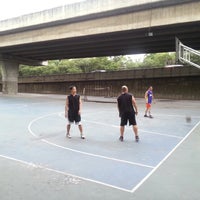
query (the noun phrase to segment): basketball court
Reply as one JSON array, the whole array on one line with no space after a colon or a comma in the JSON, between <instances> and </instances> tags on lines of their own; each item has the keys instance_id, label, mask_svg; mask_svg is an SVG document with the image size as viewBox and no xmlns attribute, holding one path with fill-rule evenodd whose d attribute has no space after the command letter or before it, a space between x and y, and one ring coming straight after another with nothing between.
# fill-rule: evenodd
<instances>
[{"instance_id":1,"label":"basketball court","mask_svg":"<svg viewBox=\"0 0 200 200\"><path fill-rule=\"evenodd\" d=\"M82 121L86 140L80 139L78 128L74 125L71 129L71 139L66 138L66 120L64 116L65 96L58 95L20 94L16 96L6 96L0 95L0 133L0 185L0 195L3 200L20 199L57 199L94 199L166 199L196 199L200 198L198 191L200 184L196 180L200 176L197 170L200 165L199 133L200 129L200 101L181 101L157 100L152 109L153 119L143 117L145 107L143 99L136 99L139 109L137 120L139 129L140 143L135 142L131 127L126 127L125 132L124 142L119 142L119 118L115 98L89 97L89 102L83 102Z\"/></svg>"}]
</instances>

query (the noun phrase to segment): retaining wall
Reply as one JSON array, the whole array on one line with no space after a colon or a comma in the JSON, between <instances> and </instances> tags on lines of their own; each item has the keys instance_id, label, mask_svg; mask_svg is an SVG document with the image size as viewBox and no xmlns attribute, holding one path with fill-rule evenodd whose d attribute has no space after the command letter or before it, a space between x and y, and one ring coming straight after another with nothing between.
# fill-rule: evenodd
<instances>
[{"instance_id":1,"label":"retaining wall","mask_svg":"<svg viewBox=\"0 0 200 200\"><path fill-rule=\"evenodd\" d=\"M100 72L81 74L66 74L62 75L42 76L23 77L19 77L19 92L26 93L41 93L66 94L69 92L67 88L71 85L76 85L78 90L79 94L83 95L84 87L85 89L85 94L89 96L104 96L115 97L120 94L120 90L122 85L126 85L129 87L129 91L134 94L135 98L144 97L144 93L151 84L154 89L154 94L156 98L165 99L177 99L200 100L200 71L198 68L190 67L175 67L173 68L165 68L143 69L130 70L122 71L104 72ZM2 88L1 83L0 86Z\"/></svg>"},{"instance_id":2,"label":"retaining wall","mask_svg":"<svg viewBox=\"0 0 200 200\"><path fill-rule=\"evenodd\" d=\"M84 87L85 89L85 94L89 96L110 96L117 97L120 93L120 89L122 85L126 85L129 87L129 91L134 94L135 97L143 97L145 92L150 85L152 85L154 89L154 93L156 98L168 99L181 99L200 100L200 71L198 68L190 67L176 67L172 68L166 68L144 69L129 70L108 72L100 72L81 74L67 74L61 75L26 77L19 77L19 92L28 93L43 93L64 94L68 94L68 87L73 84L77 86L78 93L83 95Z\"/></svg>"}]
</instances>

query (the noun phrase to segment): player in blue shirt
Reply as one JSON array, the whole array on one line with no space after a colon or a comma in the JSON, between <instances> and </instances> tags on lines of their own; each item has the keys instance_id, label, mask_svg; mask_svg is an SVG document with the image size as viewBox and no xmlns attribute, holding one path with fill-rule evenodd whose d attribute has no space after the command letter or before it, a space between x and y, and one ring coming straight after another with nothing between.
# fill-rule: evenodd
<instances>
[{"instance_id":1,"label":"player in blue shirt","mask_svg":"<svg viewBox=\"0 0 200 200\"><path fill-rule=\"evenodd\" d=\"M144 117L148 117L147 113L148 113L150 118L154 118L153 117L151 114L151 105L153 101L154 96L153 95L153 88L151 85L149 88L145 93L146 108Z\"/></svg>"}]
</instances>

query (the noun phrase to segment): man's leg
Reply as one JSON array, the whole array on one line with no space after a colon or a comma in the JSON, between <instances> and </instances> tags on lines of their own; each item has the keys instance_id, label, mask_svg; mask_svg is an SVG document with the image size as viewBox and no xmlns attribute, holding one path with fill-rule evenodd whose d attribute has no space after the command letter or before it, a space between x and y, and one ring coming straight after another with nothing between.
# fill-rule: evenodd
<instances>
[{"instance_id":1,"label":"man's leg","mask_svg":"<svg viewBox=\"0 0 200 200\"><path fill-rule=\"evenodd\" d=\"M120 136L119 140L122 141L123 141L124 131L125 130L124 126L120 126Z\"/></svg>"},{"instance_id":2,"label":"man's leg","mask_svg":"<svg viewBox=\"0 0 200 200\"><path fill-rule=\"evenodd\" d=\"M82 134L83 132L83 128L81 124L78 125L80 133Z\"/></svg>"},{"instance_id":3,"label":"man's leg","mask_svg":"<svg viewBox=\"0 0 200 200\"><path fill-rule=\"evenodd\" d=\"M146 104L145 114L144 117L149 117L147 116L148 110L148 104Z\"/></svg>"},{"instance_id":4,"label":"man's leg","mask_svg":"<svg viewBox=\"0 0 200 200\"><path fill-rule=\"evenodd\" d=\"M81 139L85 139L85 136L83 134L83 128L81 122L81 117L78 113L75 118L75 121L78 126L80 133Z\"/></svg>"},{"instance_id":5,"label":"man's leg","mask_svg":"<svg viewBox=\"0 0 200 200\"><path fill-rule=\"evenodd\" d=\"M120 136L123 136L124 134L124 130L125 130L124 126L120 126Z\"/></svg>"},{"instance_id":6,"label":"man's leg","mask_svg":"<svg viewBox=\"0 0 200 200\"><path fill-rule=\"evenodd\" d=\"M149 107L148 111L150 117L151 114L151 109Z\"/></svg>"},{"instance_id":7,"label":"man's leg","mask_svg":"<svg viewBox=\"0 0 200 200\"><path fill-rule=\"evenodd\" d=\"M78 125L80 133L82 139L85 139L85 136L83 134L83 128L81 124Z\"/></svg>"},{"instance_id":8,"label":"man's leg","mask_svg":"<svg viewBox=\"0 0 200 200\"><path fill-rule=\"evenodd\" d=\"M136 125L131 126L133 127L133 130L135 134L135 136L138 136L138 126Z\"/></svg>"},{"instance_id":9,"label":"man's leg","mask_svg":"<svg viewBox=\"0 0 200 200\"><path fill-rule=\"evenodd\" d=\"M149 105L148 114L149 112L149 117L152 118L154 117L151 115L151 105Z\"/></svg>"},{"instance_id":10,"label":"man's leg","mask_svg":"<svg viewBox=\"0 0 200 200\"><path fill-rule=\"evenodd\" d=\"M67 132L66 137L71 138L70 134L70 130L71 126L70 124L67 124Z\"/></svg>"},{"instance_id":11,"label":"man's leg","mask_svg":"<svg viewBox=\"0 0 200 200\"><path fill-rule=\"evenodd\" d=\"M137 143L139 141L138 130L138 126L136 125L131 126L133 127L133 131L135 135L135 139Z\"/></svg>"}]
</instances>

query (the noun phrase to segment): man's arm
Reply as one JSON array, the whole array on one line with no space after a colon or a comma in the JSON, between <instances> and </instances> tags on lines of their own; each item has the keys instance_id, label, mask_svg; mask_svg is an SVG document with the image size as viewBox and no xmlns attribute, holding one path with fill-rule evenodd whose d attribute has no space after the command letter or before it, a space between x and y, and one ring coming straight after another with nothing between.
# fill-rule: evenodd
<instances>
[{"instance_id":1,"label":"man's arm","mask_svg":"<svg viewBox=\"0 0 200 200\"><path fill-rule=\"evenodd\" d=\"M68 97L66 98L65 111L65 118L68 118L68 114L69 104Z\"/></svg>"},{"instance_id":2,"label":"man's arm","mask_svg":"<svg viewBox=\"0 0 200 200\"><path fill-rule=\"evenodd\" d=\"M148 91L146 91L145 94L145 100L147 104L148 102Z\"/></svg>"},{"instance_id":3,"label":"man's arm","mask_svg":"<svg viewBox=\"0 0 200 200\"><path fill-rule=\"evenodd\" d=\"M135 110L135 114L137 115L138 114L138 110L135 98L134 97L133 95L132 97L132 104Z\"/></svg>"},{"instance_id":4,"label":"man's arm","mask_svg":"<svg viewBox=\"0 0 200 200\"><path fill-rule=\"evenodd\" d=\"M78 113L80 116L82 109L82 100L80 95L79 102L79 109Z\"/></svg>"},{"instance_id":5,"label":"man's arm","mask_svg":"<svg viewBox=\"0 0 200 200\"><path fill-rule=\"evenodd\" d=\"M117 108L119 113L119 117L121 117L120 108L119 103L119 99L117 97Z\"/></svg>"}]
</instances>

